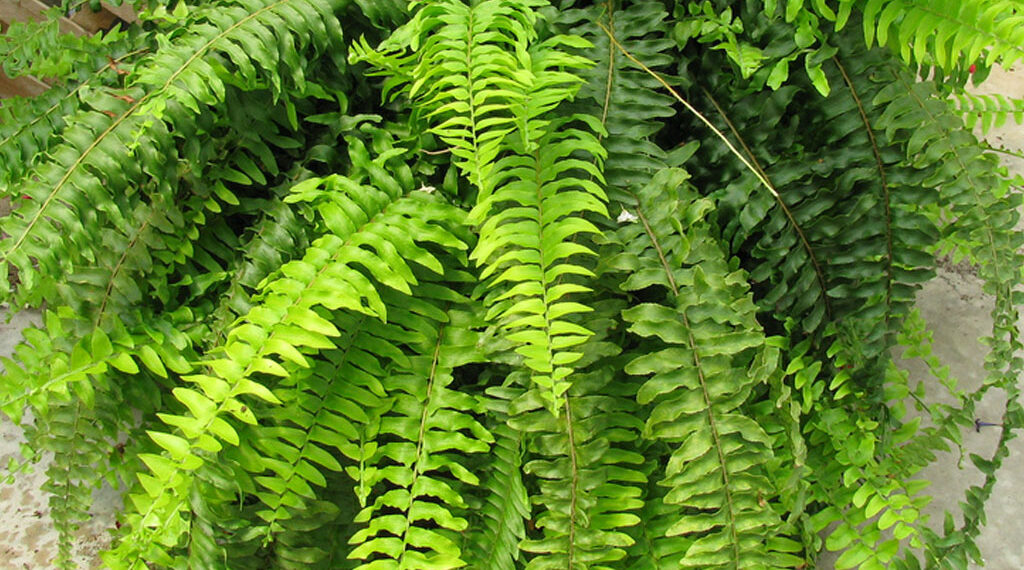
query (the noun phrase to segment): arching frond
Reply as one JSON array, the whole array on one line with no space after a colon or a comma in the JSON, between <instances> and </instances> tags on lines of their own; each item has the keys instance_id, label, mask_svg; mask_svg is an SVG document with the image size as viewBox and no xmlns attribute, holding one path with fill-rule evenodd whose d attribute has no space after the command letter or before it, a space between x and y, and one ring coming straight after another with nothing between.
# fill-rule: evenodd
<instances>
[{"instance_id":1,"label":"arching frond","mask_svg":"<svg viewBox=\"0 0 1024 570\"><path fill-rule=\"evenodd\" d=\"M302 65L298 51L308 40L324 50L328 39L316 29L338 25L330 4L309 0L252 1L241 5L216 7L201 15L209 20L137 64L127 89L121 92L97 93L91 109L82 109L69 119L61 144L50 151L52 159L37 166L32 176L23 178L10 192L30 197L4 228L9 235L0 244L0 262L18 268L24 294L48 299L54 286L44 280L88 259L92 244L89 229L100 221L121 230L131 215L123 200L134 193L134 184L159 171L165 156L174 156L172 131L176 122L186 122L200 112L199 105L211 105L224 99L225 84L209 60L219 53L231 60L243 78L259 72L280 92L279 65ZM300 42L278 42L271 31L278 27L290 30ZM316 15L311 18L303 17L302 12Z\"/></svg>"},{"instance_id":2,"label":"arching frond","mask_svg":"<svg viewBox=\"0 0 1024 570\"><path fill-rule=\"evenodd\" d=\"M442 268L436 257L415 243L413 236L396 229L414 230L415 240L436 243L455 252L468 247L443 226L460 220L457 212L425 193L405 189L378 165L371 165L370 177L378 187L362 185L355 180L336 175L323 179L312 179L294 186L290 199L314 202L329 233L313 241L303 257L284 264L279 273L264 281L259 302L228 335L222 354L204 363L213 374L196 374L184 378L198 389L183 386L174 389L174 396L189 409L187 414L161 416L182 435L152 431L151 436L164 453L141 456L152 472L140 476L144 491L131 496L140 514L129 517L131 532L108 559L129 561L143 557L170 560L159 545L175 545L186 529L181 512L192 473L206 462L197 452L218 453L225 442L236 446L239 436L224 417L229 416L249 424L257 421L242 396L253 397L274 404L280 402L264 384L253 379L254 375L288 376L281 361L305 367L310 365L302 351L318 351L334 346L329 339L341 333L320 311L346 309L385 320L388 314L373 281L409 294L416 280L404 259L409 259L434 272ZM150 526L152 520L175 521L157 528Z\"/></svg>"}]
</instances>

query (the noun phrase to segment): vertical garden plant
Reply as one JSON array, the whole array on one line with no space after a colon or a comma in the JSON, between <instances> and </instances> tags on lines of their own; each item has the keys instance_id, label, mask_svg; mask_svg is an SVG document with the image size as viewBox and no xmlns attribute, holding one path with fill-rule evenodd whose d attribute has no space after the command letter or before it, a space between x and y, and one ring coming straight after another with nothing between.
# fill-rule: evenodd
<instances>
[{"instance_id":1,"label":"vertical garden plant","mask_svg":"<svg viewBox=\"0 0 1024 570\"><path fill-rule=\"evenodd\" d=\"M38 309L42 317L2 366L0 410L25 430L24 459L10 466L12 478L50 453L46 487L61 544L56 566L71 567L74 530L88 515L93 489L105 482L122 491L125 503L103 563L112 568L600 569L809 568L823 549L839 551L838 568L962 568L981 557L975 542L1008 442L1024 423L1019 404L1020 188L968 126L1021 118L1022 101L966 95L966 84L1024 56L1024 10L1011 0L639 0L240 0L141 2L139 23L81 39L59 33L60 10L89 9L69 0L42 22L15 24L0 41L5 74L46 77L53 86L36 98L4 100L0 113L0 192L13 203L0 240L1 295L11 310ZM978 390L964 390L930 354L928 326L914 310L914 295L934 274L939 254L971 262L994 300L985 379ZM966 458L986 475L942 525L926 520L927 482L914 477L942 451L960 449L981 397L995 390L1007 395L995 454ZM900 348L929 362L932 377L910 381L892 357Z\"/></svg>"}]
</instances>

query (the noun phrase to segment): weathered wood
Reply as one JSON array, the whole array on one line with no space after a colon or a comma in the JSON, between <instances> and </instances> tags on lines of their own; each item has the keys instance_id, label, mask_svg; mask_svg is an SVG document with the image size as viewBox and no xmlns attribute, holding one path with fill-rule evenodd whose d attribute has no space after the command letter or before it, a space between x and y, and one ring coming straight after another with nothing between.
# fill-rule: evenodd
<instances>
[{"instance_id":1,"label":"weathered wood","mask_svg":"<svg viewBox=\"0 0 1024 570\"><path fill-rule=\"evenodd\" d=\"M111 13L127 23L133 23L138 20L137 15L129 2L126 1L119 6L114 6L106 2L101 3L104 8Z\"/></svg>"},{"instance_id":2,"label":"weathered wood","mask_svg":"<svg viewBox=\"0 0 1024 570\"><path fill-rule=\"evenodd\" d=\"M18 96L29 96L38 95L50 87L41 81L33 77L27 77L9 78L0 70L0 98Z\"/></svg>"},{"instance_id":3,"label":"weathered wood","mask_svg":"<svg viewBox=\"0 0 1024 570\"><path fill-rule=\"evenodd\" d=\"M108 29L117 21L117 16L110 12L104 9L94 12L86 4L70 17L72 21L81 26L91 34Z\"/></svg>"},{"instance_id":4,"label":"weathered wood","mask_svg":"<svg viewBox=\"0 0 1024 570\"><path fill-rule=\"evenodd\" d=\"M0 0L0 21L9 24L15 21L21 21L40 20L44 19L43 12L51 7L38 0ZM88 31L77 23L65 18L60 18L59 25L61 32L79 35L89 35Z\"/></svg>"}]
</instances>

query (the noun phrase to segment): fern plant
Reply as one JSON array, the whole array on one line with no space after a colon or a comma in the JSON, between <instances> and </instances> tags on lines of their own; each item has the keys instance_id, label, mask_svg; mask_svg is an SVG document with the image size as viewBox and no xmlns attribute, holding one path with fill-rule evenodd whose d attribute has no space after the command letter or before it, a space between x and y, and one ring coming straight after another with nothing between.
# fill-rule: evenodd
<instances>
[{"instance_id":1,"label":"fern plant","mask_svg":"<svg viewBox=\"0 0 1024 570\"><path fill-rule=\"evenodd\" d=\"M126 497L104 564L112 568L807 568L823 549L840 551L839 568L963 567L981 558L975 543L1007 444L1024 421L1018 402L1020 246L1018 189L992 153L965 129L961 108L982 113L983 124L1021 113L1015 101L966 95L969 65L1009 64L1020 57L1019 25L1020 9L1002 0L959 1L955 10L907 0L816 2L493 0L462 1L221 0L136 3L141 23L82 39L62 37L52 20L19 25L0 40L6 72L51 75L54 87L35 99L5 100L0 128L0 191L14 203L0 239L4 300L12 310L39 309L43 317L3 364L0 411L24 429L28 442L13 474L52 451L46 489L61 542L55 566L72 567L73 531L87 516L93 489L106 481ZM913 308L914 294L934 274L938 252L971 260L995 299L986 382L974 392L960 388L930 353L927 327ZM995 388L1008 394L998 447L991 457L970 456L986 480L967 491L959 527L950 515L940 529L922 514L928 484L913 477L942 450L960 448L981 397ZM912 383L893 362L895 347L924 358L934 376Z\"/></svg>"}]
</instances>

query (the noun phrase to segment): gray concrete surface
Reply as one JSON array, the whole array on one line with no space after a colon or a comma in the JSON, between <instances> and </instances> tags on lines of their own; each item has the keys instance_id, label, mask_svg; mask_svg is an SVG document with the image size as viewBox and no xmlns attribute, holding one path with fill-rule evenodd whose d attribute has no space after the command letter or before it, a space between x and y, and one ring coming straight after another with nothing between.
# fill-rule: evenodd
<instances>
[{"instance_id":1,"label":"gray concrete surface","mask_svg":"<svg viewBox=\"0 0 1024 570\"><path fill-rule=\"evenodd\" d=\"M982 293L979 280L963 268L950 267L940 271L937 279L926 285L918 296L918 307L933 331L935 352L951 369L963 388L971 389L979 385L984 375L982 365L986 350L976 340L989 332L991 299ZM43 482L46 458L30 475L21 475L15 485L0 485L0 570L31 570L51 568L50 560L56 551L56 537L51 527L46 495L39 490ZM1012 441L1013 453L1003 466L993 498L988 505L988 524L978 541L988 570L1023 570L1024 563L1024 444L1023 438ZM941 524L941 513L948 508L955 510L966 488L981 481L982 477L968 462L963 470L957 467L957 455L947 454L921 474L933 484L926 492L936 497L929 510L936 524ZM104 528L109 527L120 502L115 494L107 490L99 495L92 518L78 532L75 556L82 568L99 568L98 552L110 542ZM978 92L998 92L1024 99L1024 73L1024 69L1012 73L997 72ZM0 470L6 465L8 457L19 454L20 433L9 421L0 422ZM0 354L8 354L20 338L20 330L33 316L20 313L9 323L0 323ZM1019 150L1024 149L1024 128L1012 123L987 135L993 144ZM967 451L988 455L994 447L997 434L993 429L965 434L964 443ZM998 421L1001 411L1000 393L992 393L978 407L978 416L985 421ZM1016 172L1024 174L1024 160L1007 157L1007 162ZM832 569L833 554L824 553L818 569ZM906 365L914 376L922 377L919 365L911 362Z\"/></svg>"},{"instance_id":2,"label":"gray concrete surface","mask_svg":"<svg viewBox=\"0 0 1024 570\"><path fill-rule=\"evenodd\" d=\"M57 536L53 530L47 494L40 490L46 479L44 474L50 459L46 457L29 472L20 474L13 485L0 485L0 570L41 570L53 568L51 561L57 551ZM121 505L120 498L108 488L97 492L92 518L79 529L75 545L74 558L81 568L96 568L100 566L98 553L110 543L106 531L113 523L115 514ZM23 441L20 430L4 417L0 427L0 474L6 474L8 457L20 458L20 446ZM0 355L9 355L21 338L20 330L36 319L35 313L19 313L9 322L0 322Z\"/></svg>"}]
</instances>

